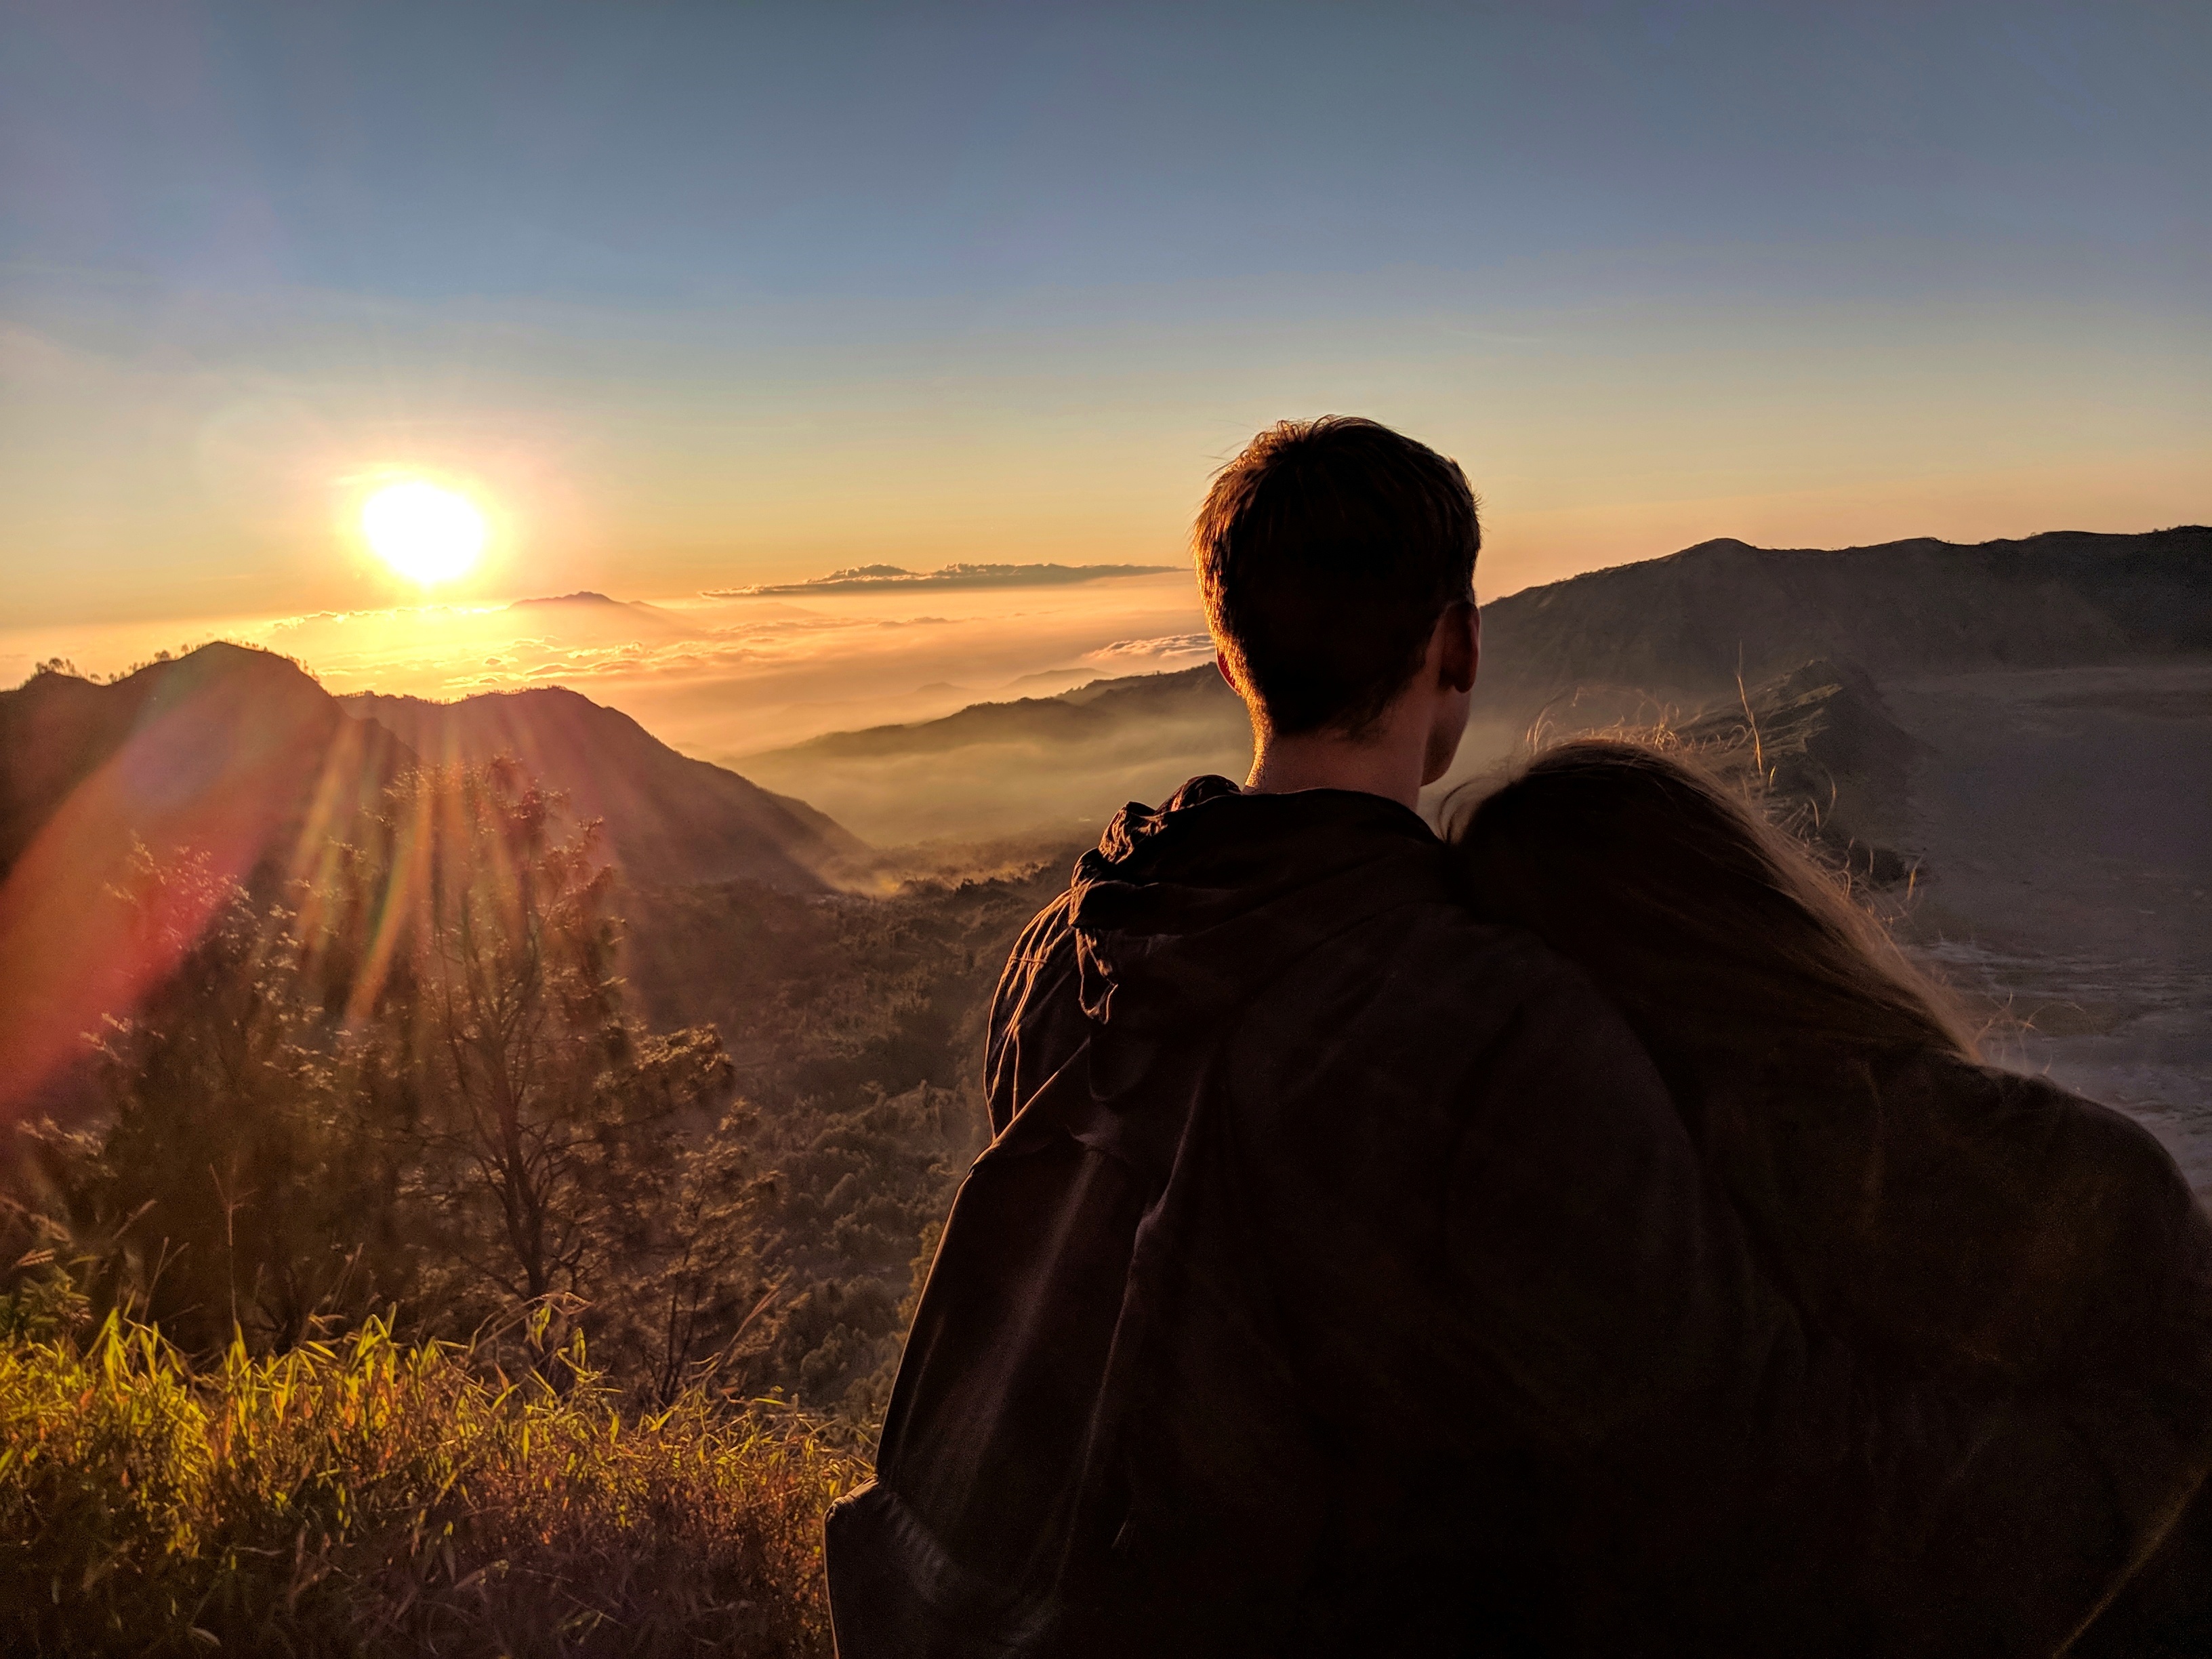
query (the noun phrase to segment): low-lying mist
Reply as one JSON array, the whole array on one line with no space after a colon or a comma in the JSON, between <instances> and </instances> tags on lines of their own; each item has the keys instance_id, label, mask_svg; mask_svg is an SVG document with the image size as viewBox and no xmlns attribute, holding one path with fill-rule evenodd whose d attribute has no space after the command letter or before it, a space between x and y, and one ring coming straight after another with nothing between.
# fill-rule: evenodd
<instances>
[{"instance_id":1,"label":"low-lying mist","mask_svg":"<svg viewBox=\"0 0 2212 1659\"><path fill-rule=\"evenodd\" d=\"M694 594L646 602L598 593L548 596L501 605L462 605L173 623L51 627L0 635L0 681L19 682L37 663L60 657L97 678L213 637L258 644L299 659L335 695L365 690L445 701L486 691L562 684L628 714L683 752L720 762L831 731L933 718L982 700L1054 694L1100 678L1184 667L1211 658L1194 583L1185 569L1160 574L987 588L916 586L883 591L827 591L797 604L785 598Z\"/></svg>"}]
</instances>

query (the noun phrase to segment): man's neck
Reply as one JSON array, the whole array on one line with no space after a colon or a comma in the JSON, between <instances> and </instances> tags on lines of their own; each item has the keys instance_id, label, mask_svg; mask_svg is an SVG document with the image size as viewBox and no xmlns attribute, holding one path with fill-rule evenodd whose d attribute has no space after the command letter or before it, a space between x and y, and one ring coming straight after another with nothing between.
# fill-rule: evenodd
<instances>
[{"instance_id":1,"label":"man's neck","mask_svg":"<svg viewBox=\"0 0 2212 1659\"><path fill-rule=\"evenodd\" d=\"M1337 789L1381 795L1411 808L1417 807L1425 756L1424 733L1412 730L1399 732L1387 726L1367 740L1357 741L1333 733L1304 733L1285 736L1259 732L1255 738L1255 762L1244 788L1253 793L1285 793L1314 789Z\"/></svg>"}]
</instances>

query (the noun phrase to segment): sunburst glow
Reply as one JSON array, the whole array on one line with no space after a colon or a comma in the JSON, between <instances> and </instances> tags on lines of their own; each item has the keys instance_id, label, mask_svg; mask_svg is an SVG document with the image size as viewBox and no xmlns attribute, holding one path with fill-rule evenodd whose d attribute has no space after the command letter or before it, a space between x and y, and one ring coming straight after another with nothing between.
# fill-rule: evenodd
<instances>
[{"instance_id":1,"label":"sunburst glow","mask_svg":"<svg viewBox=\"0 0 2212 1659\"><path fill-rule=\"evenodd\" d=\"M368 498L362 508L361 528L371 549L398 574L424 586L453 580L469 572L481 552L487 534L484 519L476 506L462 495L418 478L388 484Z\"/></svg>"}]
</instances>

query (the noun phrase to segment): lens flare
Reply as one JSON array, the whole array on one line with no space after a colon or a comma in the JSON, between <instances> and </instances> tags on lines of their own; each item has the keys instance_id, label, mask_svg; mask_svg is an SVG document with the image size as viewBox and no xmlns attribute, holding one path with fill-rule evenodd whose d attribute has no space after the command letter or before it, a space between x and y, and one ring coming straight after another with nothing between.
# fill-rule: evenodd
<instances>
[{"instance_id":1,"label":"lens flare","mask_svg":"<svg viewBox=\"0 0 2212 1659\"><path fill-rule=\"evenodd\" d=\"M397 574L425 587L459 578L471 569L485 542L486 528L483 514L465 495L416 478L387 485L369 497L362 507L361 526L370 548Z\"/></svg>"}]
</instances>

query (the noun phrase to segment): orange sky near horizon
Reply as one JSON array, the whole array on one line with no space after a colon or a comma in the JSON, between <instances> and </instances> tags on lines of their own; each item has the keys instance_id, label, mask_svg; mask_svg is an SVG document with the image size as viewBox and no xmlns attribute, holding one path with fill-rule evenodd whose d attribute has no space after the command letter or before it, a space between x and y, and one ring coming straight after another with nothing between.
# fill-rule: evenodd
<instances>
[{"instance_id":1,"label":"orange sky near horizon","mask_svg":"<svg viewBox=\"0 0 2212 1659\"><path fill-rule=\"evenodd\" d=\"M369 407L389 399L324 345L278 375L258 362L216 362L189 374L78 326L76 343L0 328L0 372L13 402L42 416L8 459L9 635L54 641L8 646L10 656L72 655L88 623L155 623L176 634L289 611L502 600L586 588L654 600L865 563L1176 562L1209 473L1268 419L1338 410L1373 414L1457 457L1486 501L1482 589L1492 596L1726 535L1765 545L1844 546L1925 534L1966 542L2061 527L2132 532L2212 516L2212 397L2197 368L2212 357L2212 328L2106 318L2094 349L2034 319L1923 310L1910 317L1765 318L1687 302L1662 314L1322 316L1195 338L1188 329L1007 328L871 379L830 357L781 384L742 352L716 360L714 319L662 318L653 327L665 344L696 327L703 347L679 380L647 380L625 350L594 356L551 325L509 342L510 362L478 349L465 387L424 392L398 423ZM416 474L459 485L490 520L486 554L470 575L424 594L368 554L356 520L368 483ZM324 327L318 301L301 297L295 323Z\"/></svg>"},{"instance_id":2,"label":"orange sky near horizon","mask_svg":"<svg viewBox=\"0 0 2212 1659\"><path fill-rule=\"evenodd\" d=\"M1963 543L2062 528L2124 532L2212 520L2212 225L2202 186L2212 125L2199 85L2212 15L2157 5L1803 8L1605 0L1575 8L1228 3L1219 7L616 8L545 0L523 52L495 9L355 0L270 13L221 0L80 0L23 15L0 62L0 684L56 655L105 673L194 637L285 640L335 684L437 692L507 672L501 623L453 623L459 611L583 589L674 607L697 623L706 656L645 641L659 669L612 663L598 637L562 642L576 671L667 715L702 751L823 718L908 707L937 681L1000 687L1197 627L1189 587L1100 586L868 618L849 601L782 636L697 610L702 593L875 563L1177 563L1209 475L1267 422L1331 411L1370 415L1459 459L1485 502L1484 596L1730 536L1766 546L1850 546L1929 534ZM463 492L483 518L482 556L427 591L367 548L359 517L373 489L416 477ZM972 677L945 667L961 629L987 641ZM381 615L319 634L300 617Z\"/></svg>"},{"instance_id":3,"label":"orange sky near horizon","mask_svg":"<svg viewBox=\"0 0 2212 1659\"><path fill-rule=\"evenodd\" d=\"M498 541L518 534L507 518L483 568L449 599L426 595L380 568L348 531L335 534L353 590L367 600L319 611L46 623L0 630L0 684L14 684L52 656L98 676L216 637L258 643L298 659L337 694L365 690L445 699L484 691L562 684L628 713L683 751L725 763L825 732L934 717L974 702L1048 694L1100 677L1193 666L1210 656L1194 582L1164 532L1164 547L1074 538L1051 549L1061 562L1160 562L1163 574L1056 586L716 599L696 589L638 592L617 560L534 562ZM1668 553L1723 533L1764 546L1856 545L1924 533L1962 543L2056 528L2136 531L2200 520L2206 470L2193 456L2150 456L1893 480L1885 489L1834 485L1720 498L1603 501L1510 515L1489 491L1478 590L1486 600L1543 580ZM588 586L647 608L577 618L507 601ZM1025 554L1032 544L979 550L970 543L943 552ZM742 574L781 578L789 568L760 562ZM842 550L855 563L874 550L857 540ZM641 561L636 576L669 574Z\"/></svg>"}]
</instances>

